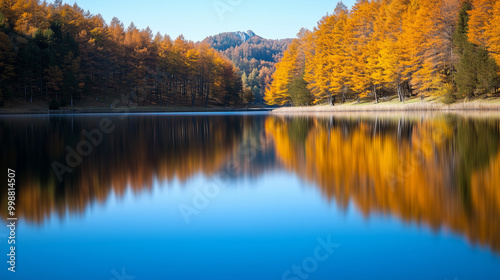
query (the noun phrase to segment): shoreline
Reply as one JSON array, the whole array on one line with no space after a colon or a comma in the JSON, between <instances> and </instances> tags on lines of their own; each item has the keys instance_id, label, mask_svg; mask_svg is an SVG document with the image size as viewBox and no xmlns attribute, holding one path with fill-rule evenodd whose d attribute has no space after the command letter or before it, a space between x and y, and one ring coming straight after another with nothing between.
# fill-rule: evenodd
<instances>
[{"instance_id":1,"label":"shoreline","mask_svg":"<svg viewBox=\"0 0 500 280\"><path fill-rule=\"evenodd\" d=\"M133 114L150 113L204 113L227 112L250 112L271 111L275 108L200 108L174 107L168 108L146 107L144 108L124 109L88 108L79 108L55 110L43 109L30 109L26 108L24 109L12 108L6 109L4 108L0 109L0 116L5 115L53 115L76 114L120 114L129 113Z\"/></svg>"},{"instance_id":2,"label":"shoreline","mask_svg":"<svg viewBox=\"0 0 500 280\"><path fill-rule=\"evenodd\" d=\"M359 103L353 102L335 105L320 105L297 107L249 107L245 108L211 107L207 108L201 107L174 107L140 106L133 108L121 107L117 108L95 107L81 107L53 110L41 107L21 108L0 108L0 115L53 115L76 114L119 114L130 113L134 114L163 113L205 113L228 112L269 112L272 114L290 114L313 113L325 113L356 112L360 113L364 112L369 113L380 112L384 113L399 112L482 112L486 111L495 112L500 111L500 98L496 97L488 100L478 100L448 104L444 104L436 101L422 101L418 99L409 100L404 103L391 101L378 103L366 102Z\"/></svg>"},{"instance_id":3,"label":"shoreline","mask_svg":"<svg viewBox=\"0 0 500 280\"><path fill-rule=\"evenodd\" d=\"M303 113L319 113L342 112L433 112L449 112L472 111L500 111L500 102L473 101L449 104L450 105L434 102L419 102L411 101L407 103L380 103L376 104L372 103L364 103L360 104L354 103L350 103L338 105L321 105L301 107L283 107L272 110L272 114Z\"/></svg>"}]
</instances>

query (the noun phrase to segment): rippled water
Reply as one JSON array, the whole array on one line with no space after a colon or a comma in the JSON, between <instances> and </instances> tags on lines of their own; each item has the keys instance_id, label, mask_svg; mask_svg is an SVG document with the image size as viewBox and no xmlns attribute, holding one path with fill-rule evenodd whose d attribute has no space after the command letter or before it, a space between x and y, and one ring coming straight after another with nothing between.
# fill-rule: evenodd
<instances>
[{"instance_id":1,"label":"rippled water","mask_svg":"<svg viewBox=\"0 0 500 280\"><path fill-rule=\"evenodd\" d=\"M500 114L440 114L418 113L404 115L380 114L270 115L266 113L216 113L212 114L189 114L14 116L0 116L1 169L15 168L17 185L16 273L7 272L7 227L0 229L0 248L3 257L1 279L101 279L105 280L180 279L500 279ZM7 184L0 194L0 212L4 222L7 217Z\"/></svg>"}]
</instances>

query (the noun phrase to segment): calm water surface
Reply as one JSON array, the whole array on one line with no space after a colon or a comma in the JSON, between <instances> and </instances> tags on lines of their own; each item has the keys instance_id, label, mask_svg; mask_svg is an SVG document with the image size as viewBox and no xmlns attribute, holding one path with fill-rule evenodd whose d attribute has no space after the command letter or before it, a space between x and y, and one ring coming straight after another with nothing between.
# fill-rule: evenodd
<instances>
[{"instance_id":1,"label":"calm water surface","mask_svg":"<svg viewBox=\"0 0 500 280\"><path fill-rule=\"evenodd\" d=\"M0 228L1 279L100 279L104 280L191 279L500 279L500 114L411 114L407 115L357 114L284 116L266 114L217 113L213 114L176 114L61 116L0 116L1 169L15 168L17 184L16 274L7 271L7 227ZM0 194L0 213L4 222L7 217L6 183Z\"/></svg>"}]
</instances>

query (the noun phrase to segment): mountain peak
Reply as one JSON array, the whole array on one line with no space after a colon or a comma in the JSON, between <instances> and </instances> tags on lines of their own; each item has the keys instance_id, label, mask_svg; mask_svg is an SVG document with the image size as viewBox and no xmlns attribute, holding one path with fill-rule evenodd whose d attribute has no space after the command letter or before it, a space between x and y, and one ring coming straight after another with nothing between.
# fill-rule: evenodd
<instances>
[{"instance_id":1,"label":"mountain peak","mask_svg":"<svg viewBox=\"0 0 500 280\"><path fill-rule=\"evenodd\" d=\"M246 31L248 32L245 32L239 31L233 33L239 37L243 42L244 42L257 35L251 30Z\"/></svg>"}]
</instances>

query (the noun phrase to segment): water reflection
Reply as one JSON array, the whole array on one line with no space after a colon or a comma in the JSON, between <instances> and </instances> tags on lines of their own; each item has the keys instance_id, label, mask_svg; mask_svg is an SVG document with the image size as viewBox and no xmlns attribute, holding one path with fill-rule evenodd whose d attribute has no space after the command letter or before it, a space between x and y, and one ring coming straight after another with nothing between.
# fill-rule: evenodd
<instances>
[{"instance_id":1,"label":"water reflection","mask_svg":"<svg viewBox=\"0 0 500 280\"><path fill-rule=\"evenodd\" d=\"M229 115L218 114L193 116L151 115L131 116L122 121L118 116L69 117L5 117L0 119L0 130L3 136L0 145L4 149L1 161L2 168L15 168L18 175L18 215L31 222L42 223L52 214L81 213L94 202L105 202L112 191L120 197L129 187L136 192L150 190L155 180L168 182L175 179L183 181L198 175L210 176L230 163L239 166L234 178L265 176L267 172L285 169L296 174L321 191L326 200L334 200L346 210L351 202L368 218L372 213L383 213L396 216L405 221L425 224L435 229L448 228L465 236L472 242L488 246L495 251L500 251L500 180L500 153L499 148L500 122L498 117L484 118L451 114L430 115L380 116L349 115L331 116L305 116ZM56 161L64 162L67 146L74 147L83 139L82 131L97 128L100 120L105 117L111 119L117 129L105 136L102 143L59 183L50 163ZM3 191L0 195L2 217L6 216L6 200Z\"/></svg>"},{"instance_id":2,"label":"water reflection","mask_svg":"<svg viewBox=\"0 0 500 280\"><path fill-rule=\"evenodd\" d=\"M345 207L351 202L367 216L375 211L398 216L403 220L427 224L436 230L445 227L466 235L471 241L489 245L495 250L500 251L500 225L497 221L500 216L500 180L499 119L480 119L448 115L429 118L367 118L353 117L343 118L273 117L266 120L266 129L276 140L277 156L285 167L318 186L326 197Z\"/></svg>"},{"instance_id":3,"label":"water reflection","mask_svg":"<svg viewBox=\"0 0 500 280\"><path fill-rule=\"evenodd\" d=\"M165 117L145 116L136 116L122 120L117 116L109 118L116 127L112 133L105 135L101 144L97 146L89 156L83 157L81 165L75 168L73 172L63 174L64 181L60 183L51 165L55 161L65 164L65 158L68 153L66 147L76 150L77 144L84 138L82 131L98 128L101 120L110 116L99 117L65 117L5 118L0 120L0 128L3 136L0 145L5 148L5 154L2 158L2 168L15 168L22 186L19 190L18 198L19 206L18 214L31 221L41 222L54 211L62 216L68 211L73 212L81 212L94 201L104 202L111 191L122 196L129 186L136 192L151 189L154 180L167 181L177 178L182 181L200 173L208 175L218 170L231 157L244 136L243 129L249 130L257 118L230 116L169 116ZM2 199L1 211L5 217L6 200Z\"/></svg>"}]
</instances>

